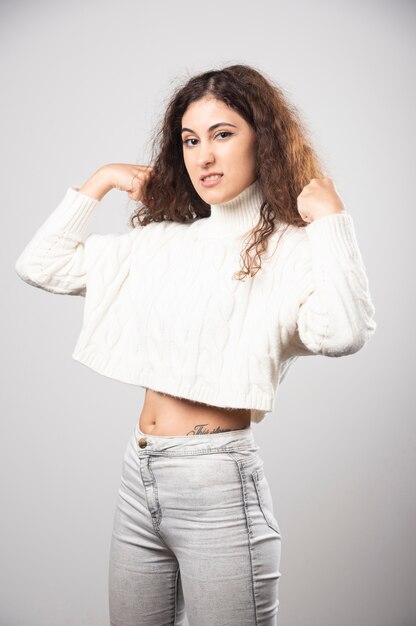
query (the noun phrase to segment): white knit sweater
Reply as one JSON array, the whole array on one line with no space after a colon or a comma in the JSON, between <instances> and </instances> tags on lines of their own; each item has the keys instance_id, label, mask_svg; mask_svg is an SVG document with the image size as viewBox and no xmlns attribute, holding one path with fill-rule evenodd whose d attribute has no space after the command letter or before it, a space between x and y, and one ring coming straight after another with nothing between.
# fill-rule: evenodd
<instances>
[{"instance_id":1,"label":"white knit sweater","mask_svg":"<svg viewBox=\"0 0 416 626\"><path fill-rule=\"evenodd\" d=\"M281 228L271 236L267 253L257 274L242 281L231 278L240 268L240 250L244 249L243 238L257 222L263 195L257 180L231 201L211 205L211 215L186 224L166 221L140 226L121 234L87 234L89 221L101 202L79 192L77 187L69 187L60 203L38 230L17 259L15 268L19 276L30 285L55 293L85 296L83 323L72 357L99 373L121 381L219 407L251 408L252 421L259 422L274 408L276 391L293 361L300 355L323 355L335 357L352 354L361 349L375 331L376 325L366 272L358 245L351 215L347 212L320 217L302 229L291 225L276 246Z\"/></svg>"}]
</instances>

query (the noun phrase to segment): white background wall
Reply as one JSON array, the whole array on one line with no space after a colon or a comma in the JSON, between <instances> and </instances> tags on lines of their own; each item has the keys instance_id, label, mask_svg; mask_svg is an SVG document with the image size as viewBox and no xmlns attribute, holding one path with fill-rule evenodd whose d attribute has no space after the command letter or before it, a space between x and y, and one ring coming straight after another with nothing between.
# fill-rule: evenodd
<instances>
[{"instance_id":1,"label":"white background wall","mask_svg":"<svg viewBox=\"0 0 416 626\"><path fill-rule=\"evenodd\" d=\"M2 1L0 8L1 117L0 124L2 317L1 470L1 545L0 623L5 626L102 626L108 623L107 594L107 560L123 452L141 409L143 390L99 375L70 359L81 326L83 298L57 296L28 286L15 275L14 264L23 247L70 187L82 184L100 165L110 162L147 163L150 135L178 81L197 72L240 62L254 65L286 89L313 132L316 149L324 156L340 194L352 215L367 271L378 322L377 334L359 353L340 359L317 357L298 360L279 391L276 412L255 428L283 536L281 565L279 626L406 626L416 624L415 574L415 420L410 418L415 324L414 238L415 56L415 3L408 1L274 1L198 3L182 0L173 3L122 1ZM97 232L123 232L134 204L114 190L106 196L90 227Z\"/></svg>"}]
</instances>

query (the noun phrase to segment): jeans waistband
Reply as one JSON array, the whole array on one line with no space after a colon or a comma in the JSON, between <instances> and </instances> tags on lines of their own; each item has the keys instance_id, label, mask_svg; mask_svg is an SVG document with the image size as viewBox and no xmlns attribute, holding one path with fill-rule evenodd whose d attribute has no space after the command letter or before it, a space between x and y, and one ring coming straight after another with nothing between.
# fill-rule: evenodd
<instances>
[{"instance_id":1,"label":"jeans waistband","mask_svg":"<svg viewBox=\"0 0 416 626\"><path fill-rule=\"evenodd\" d=\"M136 423L134 431L136 440L145 439L146 443L144 450L151 451L173 451L187 450L191 452L222 449L223 448L231 449L257 450L258 447L255 441L253 430L251 425L243 429L239 429L214 433L202 434L195 434L179 436L172 435L162 436L148 434L142 432Z\"/></svg>"}]
</instances>

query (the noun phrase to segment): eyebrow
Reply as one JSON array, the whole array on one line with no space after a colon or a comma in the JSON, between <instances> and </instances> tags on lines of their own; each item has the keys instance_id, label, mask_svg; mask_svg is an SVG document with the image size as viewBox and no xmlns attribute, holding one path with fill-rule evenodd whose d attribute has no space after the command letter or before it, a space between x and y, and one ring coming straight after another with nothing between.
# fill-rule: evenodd
<instances>
[{"instance_id":1,"label":"eyebrow","mask_svg":"<svg viewBox=\"0 0 416 626\"><path fill-rule=\"evenodd\" d=\"M231 126L237 128L237 126L233 124L224 122L219 122L215 124L214 124L208 128L208 130L209 132L220 126ZM191 129L185 127L181 129L181 132L187 131L192 132L196 132Z\"/></svg>"}]
</instances>

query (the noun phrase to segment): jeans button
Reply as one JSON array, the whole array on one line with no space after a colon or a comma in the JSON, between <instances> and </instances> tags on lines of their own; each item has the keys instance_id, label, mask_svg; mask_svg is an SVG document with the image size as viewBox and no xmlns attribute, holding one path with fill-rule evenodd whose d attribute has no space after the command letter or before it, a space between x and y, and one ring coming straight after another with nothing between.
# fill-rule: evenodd
<instances>
[{"instance_id":1,"label":"jeans button","mask_svg":"<svg viewBox=\"0 0 416 626\"><path fill-rule=\"evenodd\" d=\"M138 441L138 445L142 448L146 447L147 443L147 439L142 437Z\"/></svg>"}]
</instances>

